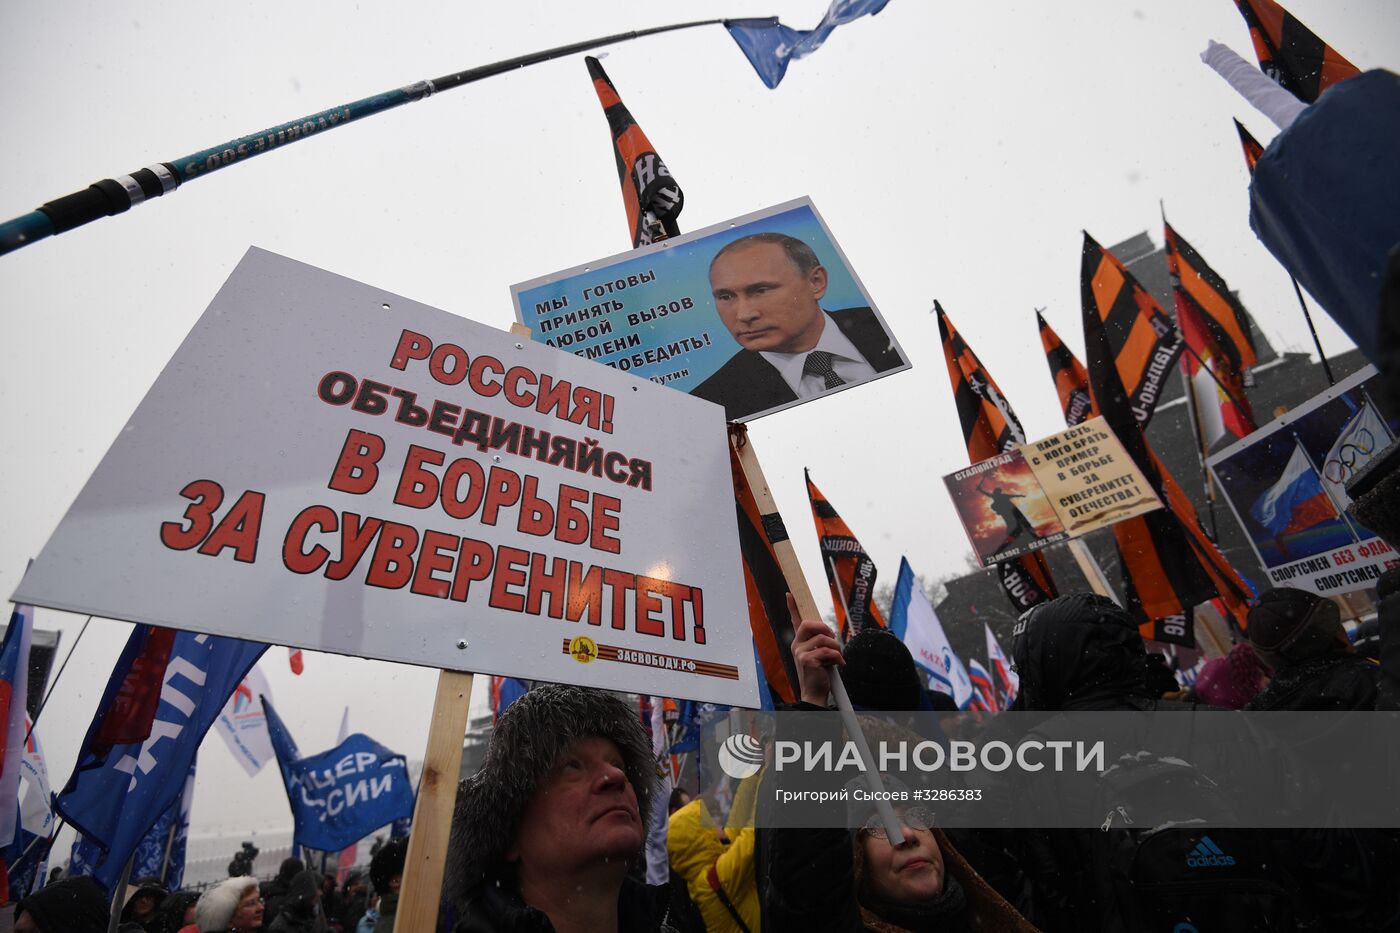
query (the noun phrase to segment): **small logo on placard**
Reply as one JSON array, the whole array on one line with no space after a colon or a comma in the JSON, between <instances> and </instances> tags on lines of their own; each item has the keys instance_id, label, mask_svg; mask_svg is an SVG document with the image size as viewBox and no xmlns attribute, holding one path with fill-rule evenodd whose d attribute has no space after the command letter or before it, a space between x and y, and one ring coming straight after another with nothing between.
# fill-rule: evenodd
<instances>
[{"instance_id":1,"label":"small logo on placard","mask_svg":"<svg viewBox=\"0 0 1400 933\"><path fill-rule=\"evenodd\" d=\"M718 753L718 761L723 772L732 778L740 780L750 777L759 771L763 763L764 749L759 741L747 733L736 733L728 737L722 744Z\"/></svg>"},{"instance_id":2,"label":"small logo on placard","mask_svg":"<svg viewBox=\"0 0 1400 933\"><path fill-rule=\"evenodd\" d=\"M590 638L586 636L576 636L569 641L569 654L580 663L588 663L596 659L598 654L596 643Z\"/></svg>"}]
</instances>

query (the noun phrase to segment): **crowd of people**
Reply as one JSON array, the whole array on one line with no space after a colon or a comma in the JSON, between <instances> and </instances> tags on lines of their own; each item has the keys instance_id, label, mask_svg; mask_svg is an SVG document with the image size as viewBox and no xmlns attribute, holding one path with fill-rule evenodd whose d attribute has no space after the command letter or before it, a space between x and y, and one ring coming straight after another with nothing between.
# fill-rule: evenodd
<instances>
[{"instance_id":1,"label":"crowd of people","mask_svg":"<svg viewBox=\"0 0 1400 933\"><path fill-rule=\"evenodd\" d=\"M376 845L368 870L352 869L338 886L335 876L308 869L300 858L285 858L273 879L263 882L249 875L237 875L204 890L169 891L157 878L140 879L128 885L116 929L120 933L325 933L389 933L393 930L398 893L402 880L407 847L407 840L392 840ZM108 933L111 910L108 895L90 876L63 878L57 869L49 884L15 906L15 933Z\"/></svg>"},{"instance_id":2,"label":"crowd of people","mask_svg":"<svg viewBox=\"0 0 1400 933\"><path fill-rule=\"evenodd\" d=\"M659 767L636 710L614 694L580 687L542 684L501 713L481 768L458 789L438 929L466 933L618 933L940 931L1298 931L1400 930L1400 829L1212 830L1232 851L1230 883L1202 882L1182 873L1179 828L943 829L922 805L895 804L901 842L874 813L860 828L773 828L754 818L763 808L764 770L744 780L722 813L717 801L678 792L659 800ZM1021 684L1013 709L1036 711L1304 710L1360 711L1400 709L1400 573L1397 568L1379 582L1379 638L1359 653L1331 601L1297 589L1263 593L1250 612L1248 638L1204 666L1192 690L1184 690L1159 656L1148 651L1128 613L1111 601L1089 593L1060 597L1025 614L1018 625L1011 655ZM394 929L407 843L396 840L376 852L367 877L353 872L341 886L290 858L270 882L235 876L202 893L168 892L146 879L130 885L120 928L127 933L225 933L259 930L306 933L385 933ZM822 621L794 618L792 652L802 691L796 710L826 711L837 669L855 709L871 712L938 709L903 642L885 630L866 630L842 645ZM16 931L83 933L108 929L107 897L90 878L53 882L16 906ZM665 806L668 865L658 878L643 862L652 809ZM868 719L870 730L899 729L896 717Z\"/></svg>"}]
</instances>

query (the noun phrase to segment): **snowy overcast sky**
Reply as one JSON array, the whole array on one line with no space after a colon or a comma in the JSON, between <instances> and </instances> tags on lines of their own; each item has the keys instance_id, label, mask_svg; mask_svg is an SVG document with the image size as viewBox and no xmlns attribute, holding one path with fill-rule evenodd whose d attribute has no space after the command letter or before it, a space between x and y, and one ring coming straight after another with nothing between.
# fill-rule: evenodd
<instances>
[{"instance_id":1,"label":"snowy overcast sky","mask_svg":"<svg viewBox=\"0 0 1400 933\"><path fill-rule=\"evenodd\" d=\"M604 63L623 98L685 190L684 231L804 195L811 196L914 364L912 371L756 422L751 433L819 600L826 592L801 477L804 465L892 582L902 554L929 576L960 569L968 546L939 479L967 462L930 309L937 296L1036 437L1062 427L1033 320L1037 305L1078 351L1080 229L1109 245L1144 230L1160 243L1159 198L1174 224L1232 284L1278 348L1311 349L1286 276L1247 228L1246 174L1230 117L1239 117L1266 143L1275 130L1197 59L1212 38L1252 58L1246 28L1231 0L961 4L894 0L882 14L841 27L815 56L793 63L779 89L769 92L719 25L616 45ZM229 168L149 204L0 258L0 385L4 386L0 589L9 594L172 353L246 249L253 244L500 328L512 322L509 285L614 254L629 246L607 127L579 55L445 93ZM0 216L14 217L87 184L410 82L596 36L695 18L776 14L795 28L815 25L825 0L487 4L367 3L103 4L59 0L0 7ZM432 670L310 653L305 676L292 678L280 647L263 660L282 712L306 752L331 746L345 705L353 725L412 758L422 757L436 675ZM128 625L95 619L39 725L55 785L63 784ZM195 832L289 827L287 803L272 768L250 781L212 734L202 750L194 810ZM1391 0L1293 0L1289 9L1362 69L1400 67L1400 19ZM82 619L41 609L37 621L72 643ZM1325 318L1319 328L1329 354L1349 345Z\"/></svg>"}]
</instances>

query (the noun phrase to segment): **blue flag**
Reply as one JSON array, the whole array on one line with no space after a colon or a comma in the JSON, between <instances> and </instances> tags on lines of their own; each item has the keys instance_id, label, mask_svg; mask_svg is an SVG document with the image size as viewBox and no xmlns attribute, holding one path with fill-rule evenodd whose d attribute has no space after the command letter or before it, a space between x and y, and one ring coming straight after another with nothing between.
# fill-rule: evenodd
<instances>
[{"instance_id":1,"label":"blue flag","mask_svg":"<svg viewBox=\"0 0 1400 933\"><path fill-rule=\"evenodd\" d=\"M700 704L695 701L680 701L677 724L670 750L672 754L677 755L697 751L699 747L700 728L698 718Z\"/></svg>"},{"instance_id":2,"label":"blue flag","mask_svg":"<svg viewBox=\"0 0 1400 933\"><path fill-rule=\"evenodd\" d=\"M363 734L354 733L333 749L304 758L297 757L295 743L270 703L262 698L267 721L294 818L294 846L329 851L341 850L387 824L411 817L414 805L414 793L409 779L406 760Z\"/></svg>"},{"instance_id":3,"label":"blue flag","mask_svg":"<svg viewBox=\"0 0 1400 933\"><path fill-rule=\"evenodd\" d=\"M192 763L181 795L161 815L142 839L135 850L131 879L158 877L169 891L178 890L182 885L189 826L190 812L195 780L195 764Z\"/></svg>"},{"instance_id":4,"label":"blue flag","mask_svg":"<svg viewBox=\"0 0 1400 933\"><path fill-rule=\"evenodd\" d=\"M182 794L200 742L220 713L224 703L267 647L263 644L183 631L176 633L161 684L159 701L149 736L143 741L94 749L92 740L110 711L104 706L98 709L69 784L55 801L55 809L84 836L87 847L81 861L75 848L73 874L90 874L110 892L115 886L128 859L155 822ZM111 676L119 683L128 673L119 667Z\"/></svg>"},{"instance_id":5,"label":"blue flag","mask_svg":"<svg viewBox=\"0 0 1400 933\"><path fill-rule=\"evenodd\" d=\"M835 28L862 16L878 14L890 0L833 0L821 22L812 30L795 30L772 19L737 19L725 21L726 27L768 88L775 89L784 77L789 61L810 54L820 48Z\"/></svg>"}]
</instances>

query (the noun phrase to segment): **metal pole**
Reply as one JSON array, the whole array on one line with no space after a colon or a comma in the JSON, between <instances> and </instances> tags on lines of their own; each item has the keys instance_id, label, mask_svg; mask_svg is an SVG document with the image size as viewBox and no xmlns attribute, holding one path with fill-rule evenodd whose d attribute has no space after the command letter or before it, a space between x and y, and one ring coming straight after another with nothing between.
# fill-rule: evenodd
<instances>
[{"instance_id":1,"label":"metal pole","mask_svg":"<svg viewBox=\"0 0 1400 933\"><path fill-rule=\"evenodd\" d=\"M1336 382L1328 361L1323 351L1310 313L1297 279L1290 272L1290 278L1322 365L1330 386L1334 386Z\"/></svg>"},{"instance_id":2,"label":"metal pole","mask_svg":"<svg viewBox=\"0 0 1400 933\"><path fill-rule=\"evenodd\" d=\"M120 924L120 916L124 908L126 891L134 863L135 856L134 852L126 864L115 889L111 907L109 924L107 929L108 933L116 933Z\"/></svg>"},{"instance_id":3,"label":"metal pole","mask_svg":"<svg viewBox=\"0 0 1400 933\"><path fill-rule=\"evenodd\" d=\"M161 871L159 876L162 884L168 886L168 872L173 843L179 823L178 810L177 817L173 821L168 833L162 859Z\"/></svg>"},{"instance_id":4,"label":"metal pole","mask_svg":"<svg viewBox=\"0 0 1400 933\"><path fill-rule=\"evenodd\" d=\"M85 620L69 651L35 712L25 736L24 742L27 743L32 734L38 719L46 705L66 667L93 618L90 614Z\"/></svg>"},{"instance_id":5,"label":"metal pole","mask_svg":"<svg viewBox=\"0 0 1400 933\"><path fill-rule=\"evenodd\" d=\"M827 563L832 584L836 588L839 600L848 620L850 613L850 606L849 601L839 578L839 574L833 557L828 554ZM834 634L838 642L844 644L843 633L839 630ZM841 627L838 619L838 629Z\"/></svg>"},{"instance_id":6,"label":"metal pole","mask_svg":"<svg viewBox=\"0 0 1400 933\"><path fill-rule=\"evenodd\" d=\"M76 192L48 202L29 213L0 224L0 255L104 217L122 213L141 202L173 192L182 184L269 151L380 112L423 99L436 93L531 65L604 46L656 34L701 26L727 23L727 19L711 19L631 31L554 48L418 82L295 119L168 162L155 163L114 179L105 179ZM777 17L768 17L772 25L777 26Z\"/></svg>"}]
</instances>

